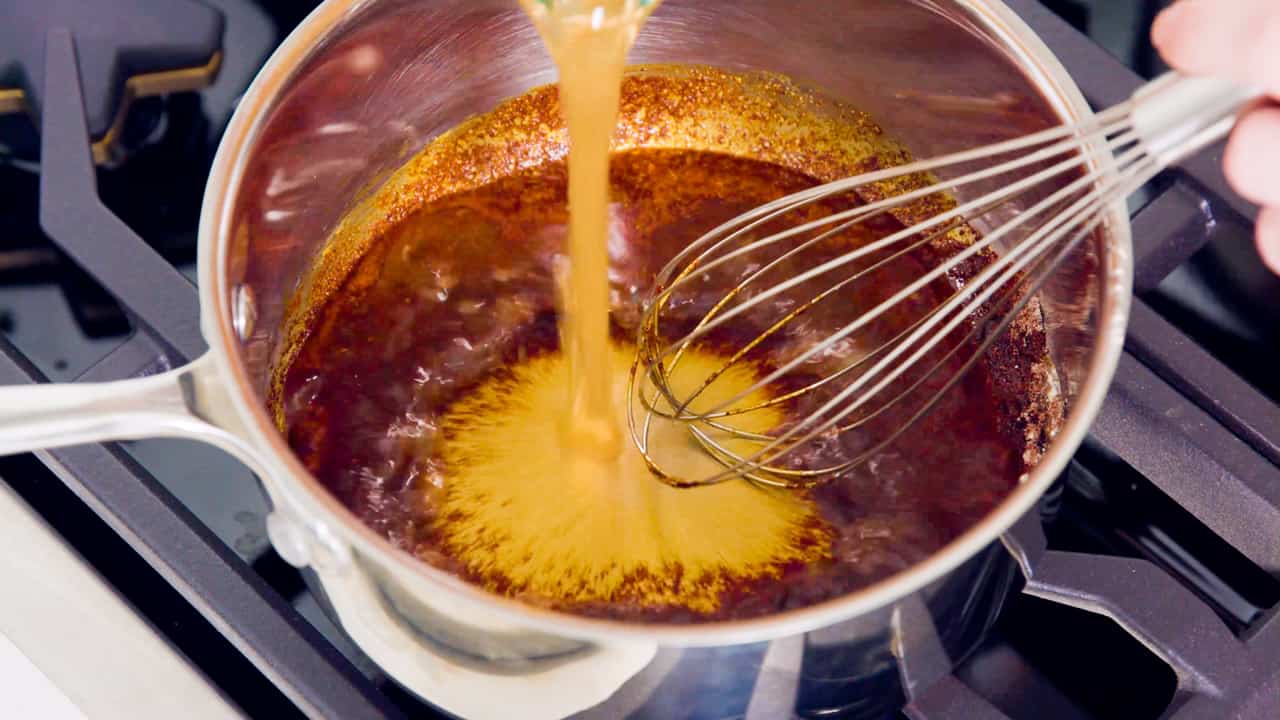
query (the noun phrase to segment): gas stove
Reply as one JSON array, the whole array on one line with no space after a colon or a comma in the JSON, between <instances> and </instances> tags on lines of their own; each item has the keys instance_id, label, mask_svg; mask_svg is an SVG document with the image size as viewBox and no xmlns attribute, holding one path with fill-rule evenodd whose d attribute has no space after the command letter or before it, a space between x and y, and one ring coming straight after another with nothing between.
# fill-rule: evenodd
<instances>
[{"instance_id":1,"label":"gas stove","mask_svg":"<svg viewBox=\"0 0 1280 720\"><path fill-rule=\"evenodd\" d=\"M909 639L895 655L870 658L843 640L839 626L766 644L695 650L667 650L585 718L912 718L916 720L1279 717L1280 702L1280 378L1271 366L1280 353L1280 280L1261 270L1250 239L1254 210L1229 190L1221 176L1217 149L1160 176L1133 204L1137 296L1120 368L1091 436L1039 508L985 554L958 629L936 630L927 607L900 607L898 629ZM40 36L0 34L0 383L104 380L143 375L174 367L201 352L194 285L195 231L204 183L216 144L238 98L273 48L315 3L302 0L137 0L20 2L19 18L42 17ZM220 452L171 440L73 448L0 459L8 505L54 533L138 619L138 633L153 633L214 697L250 716L368 718L445 716L387 679L329 620L303 574L279 559L265 538L266 505L253 475ZM1095 107L1118 102L1161 67L1143 38L1158 3L1006 0L1055 51ZM111 78L130 78L123 96L110 93ZM96 17L57 15L87 6Z\"/></svg>"}]
</instances>

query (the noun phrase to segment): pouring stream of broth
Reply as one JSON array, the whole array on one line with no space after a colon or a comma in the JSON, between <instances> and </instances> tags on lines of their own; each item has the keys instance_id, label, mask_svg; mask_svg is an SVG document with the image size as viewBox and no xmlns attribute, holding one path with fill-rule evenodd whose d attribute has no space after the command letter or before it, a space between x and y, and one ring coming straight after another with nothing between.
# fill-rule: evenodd
<instances>
[{"instance_id":1,"label":"pouring stream of broth","mask_svg":"<svg viewBox=\"0 0 1280 720\"><path fill-rule=\"evenodd\" d=\"M562 330L571 386L570 408L561 441L570 465L580 472L597 463L610 463L622 450L622 434L613 398L614 385L609 326L610 299L608 242L609 164L610 142L615 126L626 56L641 25L661 0L520 0L539 31L559 73L560 100L570 139L569 166L569 265L567 282L561 282Z\"/></svg>"}]
</instances>

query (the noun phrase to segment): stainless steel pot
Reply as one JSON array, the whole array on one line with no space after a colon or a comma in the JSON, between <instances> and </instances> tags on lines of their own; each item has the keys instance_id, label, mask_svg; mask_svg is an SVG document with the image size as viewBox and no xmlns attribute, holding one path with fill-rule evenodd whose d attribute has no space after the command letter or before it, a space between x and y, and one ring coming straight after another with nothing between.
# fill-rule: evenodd
<instances>
[{"instance_id":1,"label":"stainless steel pot","mask_svg":"<svg viewBox=\"0 0 1280 720\"><path fill-rule=\"evenodd\" d=\"M169 436L200 439L228 451L257 472L273 508L267 527L273 544L284 559L313 570L341 626L369 656L401 683L445 709L467 717L506 717L503 701L519 700L522 717L566 716L603 700L652 660L656 647L733 644L782 637L840 623L844 633L885 649L904 607L943 607L977 557L1033 505L1074 453L1099 407L1120 355L1129 303L1132 262L1126 209L1114 206L1103 233L1071 259L1041 297L1060 391L1070 411L1048 450L1015 491L981 523L912 569L862 591L826 603L757 619L690 626L629 624L564 615L495 596L411 558L362 525L297 462L265 409L263 399L287 302L343 212L434 136L500 100L554 79L554 68L514 0L330 0L313 12L273 55L243 99L223 139L208 184L200 227L199 280L207 354L187 367L156 377L107 384L0 389L0 454L100 440ZM690 62L785 73L867 109L920 157L997 140L1091 112L1063 68L1027 26L997 0L867 0L840 2L667 0L638 38L633 62Z\"/></svg>"}]
</instances>

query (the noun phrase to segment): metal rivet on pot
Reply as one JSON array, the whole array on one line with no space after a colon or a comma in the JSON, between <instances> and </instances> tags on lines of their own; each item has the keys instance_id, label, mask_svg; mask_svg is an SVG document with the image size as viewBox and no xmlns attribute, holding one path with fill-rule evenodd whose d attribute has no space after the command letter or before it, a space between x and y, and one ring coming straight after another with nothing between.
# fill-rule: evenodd
<instances>
[{"instance_id":1,"label":"metal rivet on pot","mask_svg":"<svg viewBox=\"0 0 1280 720\"><path fill-rule=\"evenodd\" d=\"M314 524L312 528L311 564L315 569L323 571L337 571L345 568L350 564L351 558L349 547L325 524Z\"/></svg>"},{"instance_id":2,"label":"metal rivet on pot","mask_svg":"<svg viewBox=\"0 0 1280 720\"><path fill-rule=\"evenodd\" d=\"M246 340L254 330L257 318L257 310L252 291L250 287L243 285L237 285L232 291L232 325L240 340Z\"/></svg>"},{"instance_id":3,"label":"metal rivet on pot","mask_svg":"<svg viewBox=\"0 0 1280 720\"><path fill-rule=\"evenodd\" d=\"M268 538L278 554L289 564L299 568L307 566L310 562L310 543L308 539L308 534L303 527L293 519L279 512L274 512L266 517L266 528Z\"/></svg>"}]
</instances>

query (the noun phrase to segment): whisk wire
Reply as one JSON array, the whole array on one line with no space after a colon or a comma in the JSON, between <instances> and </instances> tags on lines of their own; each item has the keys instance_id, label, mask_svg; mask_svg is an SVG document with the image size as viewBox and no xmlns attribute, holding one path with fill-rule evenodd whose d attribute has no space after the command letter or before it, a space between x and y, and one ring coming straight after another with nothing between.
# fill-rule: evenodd
<instances>
[{"instance_id":1,"label":"whisk wire","mask_svg":"<svg viewBox=\"0 0 1280 720\"><path fill-rule=\"evenodd\" d=\"M671 485L695 486L741 477L761 484L789 487L813 486L862 463L894 441L946 396L1036 298L1060 265L1107 220L1107 209L1142 186L1167 164L1229 130L1228 114L1257 94L1215 82L1180 81L1166 84L1075 125L1065 125L981 148L879 170L810 189L770 202L716 227L683 250L657 273L654 293L640 324L637 360L629 382L628 425L637 447L656 474ZM989 231L913 277L885 299L872 301L849 322L838 322L816 341L761 373L747 388L695 405L731 368L746 363L772 339L824 303L844 302L863 279L938 249L941 238L986 218L997 219ZM815 262L813 266L770 285L765 280L806 259L807 255L880 218L902 219L897 210L995 182L1004 184L969 201L951 202L918 222ZM670 477L648 451L654 417L681 423L723 470L706 478ZM753 327L746 340L685 391L677 392L671 380L689 350L730 323L773 308L781 315ZM663 320L681 290L726 271L743 272L709 308L674 339L665 338ZM827 368L825 358L836 357L899 309L920 306L942 285L951 289L945 296L877 344ZM775 429L754 431L734 426L733 417L800 403L815 397L815 407ZM861 427L871 431L852 447L840 444L833 458L823 454L795 461L798 449L830 444ZM906 414L883 432L870 423L894 407ZM970 276L952 274L981 258L990 259ZM1008 219L1000 219L1009 202L1029 205ZM797 302L788 295L819 282L810 296ZM956 175L933 183L932 173ZM852 201L859 204L840 211L837 205ZM637 398L644 421L637 423ZM774 253L758 263L757 254Z\"/></svg>"},{"instance_id":2,"label":"whisk wire","mask_svg":"<svg viewBox=\"0 0 1280 720\"><path fill-rule=\"evenodd\" d=\"M1043 170L1024 180L996 191L990 195L961 205L872 243L857 248L779 284L722 314L717 311L724 303L718 304L690 333L670 345L663 355L673 354L678 346L686 345L749 310L809 280L886 248L904 239L942 223L970 216L983 205L994 205L1079 165L1080 157L1072 157ZM874 202L855 210L836 214L777 234L748 246L757 249L846 217L862 220L869 212L901 206L939 192L937 185ZM1038 153L995 168L976 172L948 182L948 187L958 187L994 177L1061 154L1066 150L1055 147L1051 153ZM674 291L696 270L709 273L729 258L718 258L702 268L692 262L678 278L658 293L655 304L664 304ZM1103 129L1108 135L1124 131L1128 128L1122 124ZM1089 159L1097 159L1103 151L1095 149L1089 153ZM1122 136L1131 142L1136 138L1131 134ZM863 185L875 181L868 179Z\"/></svg>"},{"instance_id":3,"label":"whisk wire","mask_svg":"<svg viewBox=\"0 0 1280 720\"><path fill-rule=\"evenodd\" d=\"M714 228L673 257L658 274L659 279L668 277L679 268L697 266L698 260L689 261L689 255L721 235L746 224L752 230L763 216L775 217L791 209L830 195L848 192L859 187L909 175L923 175L944 167L975 162L1041 145L1051 141L1074 136L1089 136L1105 132L1104 128L1118 122L1130 124L1131 103L1125 103L1100 113L1076 125L1059 126L977 149L962 151L872 172L810 188L762 205ZM1079 143L1070 142L1056 146L1055 155L1079 150ZM907 199L900 196L886 199L885 203ZM1036 161L1023 159L1019 166Z\"/></svg>"},{"instance_id":4,"label":"whisk wire","mask_svg":"<svg viewBox=\"0 0 1280 720\"><path fill-rule=\"evenodd\" d=\"M738 464L725 470L721 476L733 476L748 468L758 469L764 464L774 462L815 436L824 432L868 401L934 348L939 339L946 336L965 320L971 307L979 306L1010 279L1016 276L1033 259L1068 232L1081 211L1088 212L1101 203L1097 196L1086 196L1075 203L1052 222L1037 230L1034 236L1013 249L1003 259L1007 262L990 264L969 284L945 303L941 312L935 313L905 341L894 348L865 374L853 380L850 385L754 454L740 460ZM937 325L946 323L909 357L894 367L851 401L847 401L922 339ZM809 426L839 407L838 411L811 429L810 433L789 444L786 443ZM990 277L999 272L1001 276L992 283Z\"/></svg>"},{"instance_id":5,"label":"whisk wire","mask_svg":"<svg viewBox=\"0 0 1280 720\"><path fill-rule=\"evenodd\" d=\"M963 221L955 220L949 225L922 237L912 244L886 257L827 288L777 321L746 343L729 358L715 371L709 374L699 387L682 401L670 398L679 405L671 415L659 410L655 411L671 419L681 419L687 406L709 388L726 372L744 358L755 348L771 336L833 294L894 261L934 241L939 237L963 225ZM700 420L744 414L759 409L780 405L799 395L818 388L855 369L872 356L867 355L836 373L820 379L808 385L768 399L755 405L744 407L732 407L745 397L737 396L727 403L723 403L715 410L697 413ZM744 281L725 297L732 297L749 281ZM708 318L715 312L714 308L707 313ZM782 257L788 257L794 250Z\"/></svg>"},{"instance_id":6,"label":"whisk wire","mask_svg":"<svg viewBox=\"0 0 1280 720\"><path fill-rule=\"evenodd\" d=\"M706 481L711 482L760 470L764 464L776 461L815 436L828 430L900 376L904 370L933 348L937 341L921 346L912 357L885 376L861 397L799 439L782 446L849 397L922 338L924 334L946 318L951 319L936 337L948 335L966 316L967 302L974 288L981 287L1001 266L992 264L963 290L920 322L907 340L894 348L870 370L820 408L752 455L744 458L729 451L697 427L690 427L693 434L720 459L735 461L725 471ZM841 330L824 344L835 342L879 316L882 312L916 291L962 261L991 245L1019 225L1049 208L1097 178L1091 173L1039 203L1014 221L962 252ZM1086 196L1052 222L1041 228L1025 243L1016 247L1004 258L1005 272L996 282L989 284L971 303L978 306L1023 268L1028 260L1039 253L1024 253L1027 248L1039 248L1035 243L1038 237L1048 236L1046 243L1056 241L1066 230L1051 233L1087 200ZM761 381L749 391L722 405L727 405L785 375L823 346L811 349ZM810 476L827 471L795 471L770 467L773 474ZM1132 142L1132 137L1124 136L1110 144L1112 148Z\"/></svg>"},{"instance_id":7,"label":"whisk wire","mask_svg":"<svg viewBox=\"0 0 1280 720\"><path fill-rule=\"evenodd\" d=\"M1053 206L1057 202L1082 189L1096 180L1096 176L1091 174L1077 180L1038 203L1000 228L968 246L952 257L920 276L885 300L833 333L821 343L808 348L799 355L773 371L742 392L712 408L707 412L715 412L771 385L790 373L832 344L840 341L878 319L886 312L932 283L937 281L962 263L990 248L1014 230ZM859 248L776 286L790 288L827 271L825 266L843 264L849 256L863 254L864 248ZM1038 182L1078 165L1078 159L1059 164L1035 176ZM906 237L913 227L866 246L888 247ZM954 211L940 214L916 227L928 229L937 223L938 218L952 219L963 216ZM1110 149L1133 141L1133 134L1126 134L1109 145ZM1002 198L1026 188L1012 188L996 194ZM973 210L982 203L975 201L959 207L965 211ZM975 278L961 293L968 294L979 281ZM678 342L688 345L687 337Z\"/></svg>"}]
</instances>

